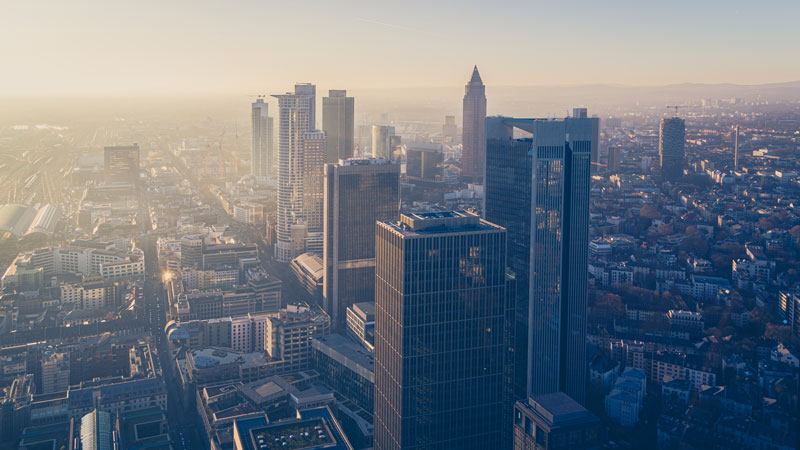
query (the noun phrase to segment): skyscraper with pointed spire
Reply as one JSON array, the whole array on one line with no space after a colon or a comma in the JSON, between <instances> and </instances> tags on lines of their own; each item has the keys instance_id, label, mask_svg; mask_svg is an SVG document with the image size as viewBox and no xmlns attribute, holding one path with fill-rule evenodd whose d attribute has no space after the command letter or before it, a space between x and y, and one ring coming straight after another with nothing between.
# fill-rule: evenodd
<instances>
[{"instance_id":1,"label":"skyscraper with pointed spire","mask_svg":"<svg viewBox=\"0 0 800 450\"><path fill-rule=\"evenodd\" d=\"M462 176L471 181L477 181L482 180L484 171L484 153L485 149L484 132L484 121L486 117L486 103L485 88L476 65L470 80L465 87L465 94L463 100L463 108L462 165Z\"/></svg>"}]
</instances>

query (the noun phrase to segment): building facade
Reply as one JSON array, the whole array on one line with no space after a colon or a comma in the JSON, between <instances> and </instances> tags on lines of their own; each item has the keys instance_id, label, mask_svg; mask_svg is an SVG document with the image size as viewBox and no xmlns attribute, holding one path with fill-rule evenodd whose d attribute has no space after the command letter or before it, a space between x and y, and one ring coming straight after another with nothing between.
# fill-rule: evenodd
<instances>
[{"instance_id":1,"label":"building facade","mask_svg":"<svg viewBox=\"0 0 800 450\"><path fill-rule=\"evenodd\" d=\"M484 121L486 117L486 103L485 88L476 65L470 80L465 87L465 94L463 100L462 161L462 176L470 180L482 180L484 173L484 152L485 148L484 129Z\"/></svg>"},{"instance_id":2,"label":"building facade","mask_svg":"<svg viewBox=\"0 0 800 450\"><path fill-rule=\"evenodd\" d=\"M272 144L273 124L271 119L268 114L268 104L264 102L264 98L258 98L252 105L252 148L251 161L252 167L251 174L258 178L267 177L272 175L274 161L272 149Z\"/></svg>"},{"instance_id":3,"label":"building facade","mask_svg":"<svg viewBox=\"0 0 800 450\"><path fill-rule=\"evenodd\" d=\"M337 164L327 164L325 170L325 195L324 246L323 259L325 270L323 293L325 310L331 315L334 326L343 326L346 316L346 309L354 303L374 300L375 232L375 221L396 220L399 216L400 190L400 165L385 159L353 159L341 161Z\"/></svg>"},{"instance_id":4,"label":"building facade","mask_svg":"<svg viewBox=\"0 0 800 450\"><path fill-rule=\"evenodd\" d=\"M140 167L139 163L140 159L140 150L138 144L130 146L113 146L104 148L104 174L106 183L123 182L134 184L138 181Z\"/></svg>"},{"instance_id":5,"label":"building facade","mask_svg":"<svg viewBox=\"0 0 800 450\"><path fill-rule=\"evenodd\" d=\"M685 163L685 121L678 117L662 118L659 131L659 153L662 177L665 181L674 181L682 176Z\"/></svg>"},{"instance_id":6,"label":"building facade","mask_svg":"<svg viewBox=\"0 0 800 450\"><path fill-rule=\"evenodd\" d=\"M353 157L354 145L354 98L346 96L346 90L329 90L329 97L323 97L323 127L327 140L327 163L335 163L342 159L347 159Z\"/></svg>"},{"instance_id":7,"label":"building facade","mask_svg":"<svg viewBox=\"0 0 800 450\"><path fill-rule=\"evenodd\" d=\"M288 262L298 254L297 247L303 247L303 243L292 242L305 239L304 233L296 233L296 226L306 227L304 215L304 174L305 166L303 141L306 133L313 130L315 125L315 86L307 84L297 84L293 93L274 95L278 100L279 112L278 179L277 219L276 229L277 239L275 250L276 259L281 262Z\"/></svg>"},{"instance_id":8,"label":"building facade","mask_svg":"<svg viewBox=\"0 0 800 450\"><path fill-rule=\"evenodd\" d=\"M436 448L441 449L483 449L495 447L501 439L503 409L512 407L503 403L506 237L505 230L468 213L444 212L400 216L400 221L378 222L376 234L376 320L374 449Z\"/></svg>"},{"instance_id":9,"label":"building facade","mask_svg":"<svg viewBox=\"0 0 800 450\"><path fill-rule=\"evenodd\" d=\"M525 396L563 391L579 402L585 402L586 382L585 339L587 295L590 170L593 126L590 118L542 119L519 119L495 117L486 120L487 166L486 195L484 208L486 219L509 230L509 266L517 275L516 348L517 362L525 361L526 370L516 367L515 393L521 395L521 376L525 376ZM533 134L531 139L514 139L514 128Z\"/></svg>"},{"instance_id":10,"label":"building facade","mask_svg":"<svg viewBox=\"0 0 800 450\"><path fill-rule=\"evenodd\" d=\"M518 401L514 408L514 450L535 450L566 449L585 450L601 448L600 433L601 422L598 418L564 393L553 393L530 398L526 401Z\"/></svg>"}]
</instances>

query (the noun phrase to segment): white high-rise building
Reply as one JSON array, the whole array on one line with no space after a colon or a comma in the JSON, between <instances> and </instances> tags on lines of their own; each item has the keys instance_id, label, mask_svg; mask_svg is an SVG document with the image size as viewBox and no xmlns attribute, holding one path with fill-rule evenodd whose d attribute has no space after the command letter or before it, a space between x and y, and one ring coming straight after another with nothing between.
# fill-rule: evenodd
<instances>
[{"instance_id":1,"label":"white high-rise building","mask_svg":"<svg viewBox=\"0 0 800 450\"><path fill-rule=\"evenodd\" d=\"M272 137L272 122L268 115L268 104L264 102L264 98L258 98L256 102L252 103L252 153L251 158L252 168L251 173L258 178L264 178L272 175L273 166Z\"/></svg>"},{"instance_id":2,"label":"white high-rise building","mask_svg":"<svg viewBox=\"0 0 800 450\"><path fill-rule=\"evenodd\" d=\"M298 225L304 225L307 230L306 218L304 216L304 172L306 168L304 154L304 140L306 132L313 131L315 122L315 86L308 84L296 84L295 92L272 96L278 99L279 113L278 184L277 217L276 231L277 237L275 252L276 259L281 262L288 262L300 253L296 252L305 245L293 241L299 239L304 241L305 237L291 231L299 229Z\"/></svg>"}]
</instances>

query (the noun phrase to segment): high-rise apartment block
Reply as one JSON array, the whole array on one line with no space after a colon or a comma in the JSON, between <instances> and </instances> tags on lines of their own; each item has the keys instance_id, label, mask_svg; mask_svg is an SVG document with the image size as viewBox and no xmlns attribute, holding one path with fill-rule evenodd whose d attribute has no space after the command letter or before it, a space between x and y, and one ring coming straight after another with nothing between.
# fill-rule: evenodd
<instances>
[{"instance_id":1,"label":"high-rise apartment block","mask_svg":"<svg viewBox=\"0 0 800 450\"><path fill-rule=\"evenodd\" d=\"M659 133L659 152L662 176L665 181L674 181L682 176L685 163L685 121L677 116L670 118L664 118L661 120Z\"/></svg>"},{"instance_id":2,"label":"high-rise apartment block","mask_svg":"<svg viewBox=\"0 0 800 450\"><path fill-rule=\"evenodd\" d=\"M486 116L486 103L485 88L476 65L470 79L465 88L465 94L463 100L462 161L462 177L471 180L482 180L484 173L484 152L485 148L484 129L484 120Z\"/></svg>"},{"instance_id":3,"label":"high-rise apartment block","mask_svg":"<svg viewBox=\"0 0 800 450\"><path fill-rule=\"evenodd\" d=\"M504 378L504 327L506 308L506 234L504 229L469 213L455 212L400 215L400 221L378 222L376 237L376 300L374 449L434 448L439 449L484 449L496 447L501 439L504 411L512 406L503 402Z\"/></svg>"},{"instance_id":4,"label":"high-rise apartment block","mask_svg":"<svg viewBox=\"0 0 800 450\"><path fill-rule=\"evenodd\" d=\"M586 381L585 342L587 286L590 162L593 134L592 122L589 118L543 119L518 119L503 117L493 117L486 120L487 146L484 212L486 219L508 229L509 267L517 274L516 325L516 361L515 394L527 396L563 391L581 403L585 401ZM532 134L532 138L514 139L514 128Z\"/></svg>"},{"instance_id":5,"label":"high-rise apartment block","mask_svg":"<svg viewBox=\"0 0 800 450\"><path fill-rule=\"evenodd\" d=\"M130 146L113 146L104 148L104 174L106 183L112 183L125 182L134 184L138 181L140 169L140 150L138 144Z\"/></svg>"},{"instance_id":6,"label":"high-rise apartment block","mask_svg":"<svg viewBox=\"0 0 800 450\"><path fill-rule=\"evenodd\" d=\"M277 240L275 250L276 259L281 262L288 262L304 250L306 232L308 227L304 215L304 197L305 175L304 141L307 132L313 131L315 120L315 86L308 84L297 84L293 93L273 96L278 99L279 115L278 189L276 234Z\"/></svg>"},{"instance_id":7,"label":"high-rise apartment block","mask_svg":"<svg viewBox=\"0 0 800 450\"><path fill-rule=\"evenodd\" d=\"M354 147L354 98L346 96L346 90L329 90L329 97L323 97L323 127L327 140L327 163L335 163L342 159L347 159L353 157Z\"/></svg>"},{"instance_id":8,"label":"high-rise apartment block","mask_svg":"<svg viewBox=\"0 0 800 450\"><path fill-rule=\"evenodd\" d=\"M324 283L324 304L335 326L342 327L346 319L346 309L355 303L374 300L375 270L375 221L397 220L399 216L400 194L400 165L385 159L351 159L341 161L337 164L327 164L325 170L325 188L324 263L325 270Z\"/></svg>"}]
</instances>

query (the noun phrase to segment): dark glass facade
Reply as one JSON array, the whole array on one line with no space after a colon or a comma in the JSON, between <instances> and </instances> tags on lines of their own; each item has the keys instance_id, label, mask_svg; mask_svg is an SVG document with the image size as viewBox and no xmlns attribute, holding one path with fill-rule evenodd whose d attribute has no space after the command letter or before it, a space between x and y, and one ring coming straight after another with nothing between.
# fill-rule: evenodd
<instances>
[{"instance_id":1,"label":"dark glass facade","mask_svg":"<svg viewBox=\"0 0 800 450\"><path fill-rule=\"evenodd\" d=\"M682 176L685 163L685 121L677 117L662 119L659 132L659 151L661 170L663 179L669 181L674 181Z\"/></svg>"},{"instance_id":2,"label":"dark glass facade","mask_svg":"<svg viewBox=\"0 0 800 450\"><path fill-rule=\"evenodd\" d=\"M506 289L506 234L504 229L470 214L456 212L412 215L401 215L401 222L382 222L377 224L376 241L375 435L374 449L490 449L500 445L504 413L504 389Z\"/></svg>"},{"instance_id":3,"label":"dark glass facade","mask_svg":"<svg viewBox=\"0 0 800 450\"><path fill-rule=\"evenodd\" d=\"M354 303L374 300L375 221L396 220L399 216L399 186L400 166L387 160L369 159L351 159L339 164L327 164L325 169L324 262L325 269L324 286L324 306L331 316L336 327L343 327L346 320L346 308Z\"/></svg>"},{"instance_id":4,"label":"dark glass facade","mask_svg":"<svg viewBox=\"0 0 800 450\"><path fill-rule=\"evenodd\" d=\"M516 345L514 352L516 361L514 391L518 397L564 391L581 403L585 401L586 379L585 342L588 257L588 233L591 148L594 137L592 120L587 118L569 118L562 120L517 119L504 117L493 117L486 120L487 151L486 166L485 217L489 220L507 228L509 235L509 267L517 274ZM515 128L533 134L531 139L513 139Z\"/></svg>"},{"instance_id":5,"label":"dark glass facade","mask_svg":"<svg viewBox=\"0 0 800 450\"><path fill-rule=\"evenodd\" d=\"M515 340L514 346L515 370L513 390L518 399L527 396L528 319L529 295L530 245L531 177L532 158L530 152L532 139L487 139L486 148L485 203L484 213L486 220L506 228L508 245L508 266L516 275L515 296L514 332Z\"/></svg>"}]
</instances>

